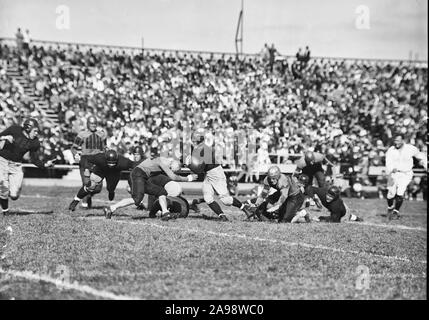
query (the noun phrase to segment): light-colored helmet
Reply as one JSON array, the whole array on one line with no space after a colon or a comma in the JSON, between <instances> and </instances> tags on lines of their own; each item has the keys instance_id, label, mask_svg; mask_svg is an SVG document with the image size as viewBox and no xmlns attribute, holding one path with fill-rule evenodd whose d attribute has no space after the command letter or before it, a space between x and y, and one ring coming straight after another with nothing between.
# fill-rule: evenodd
<instances>
[{"instance_id":1,"label":"light-colored helmet","mask_svg":"<svg viewBox=\"0 0 429 320\"><path fill-rule=\"evenodd\" d=\"M280 168L277 166L273 166L269 168L268 173L268 177L271 179L279 179L281 174Z\"/></svg>"}]
</instances>

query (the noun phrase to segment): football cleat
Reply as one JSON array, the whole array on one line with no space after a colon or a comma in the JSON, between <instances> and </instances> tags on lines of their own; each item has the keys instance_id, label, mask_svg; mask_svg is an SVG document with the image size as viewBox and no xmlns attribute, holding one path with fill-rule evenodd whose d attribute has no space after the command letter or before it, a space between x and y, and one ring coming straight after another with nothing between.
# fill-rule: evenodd
<instances>
[{"instance_id":1,"label":"football cleat","mask_svg":"<svg viewBox=\"0 0 429 320\"><path fill-rule=\"evenodd\" d=\"M198 213L200 213L200 210L198 206L197 201L198 200L194 199L191 204L189 208L195 212Z\"/></svg>"},{"instance_id":2,"label":"football cleat","mask_svg":"<svg viewBox=\"0 0 429 320\"><path fill-rule=\"evenodd\" d=\"M219 217L220 221L224 221L225 222L229 221L229 220L224 213L220 214Z\"/></svg>"},{"instance_id":3,"label":"football cleat","mask_svg":"<svg viewBox=\"0 0 429 320\"><path fill-rule=\"evenodd\" d=\"M106 219L111 219L112 213L112 209L111 211L110 207L104 207L103 210L104 214Z\"/></svg>"},{"instance_id":4,"label":"football cleat","mask_svg":"<svg viewBox=\"0 0 429 320\"><path fill-rule=\"evenodd\" d=\"M75 211L76 207L79 202L79 201L74 199L70 204L69 206L69 210L71 211Z\"/></svg>"},{"instance_id":5,"label":"football cleat","mask_svg":"<svg viewBox=\"0 0 429 320\"><path fill-rule=\"evenodd\" d=\"M395 209L389 217L389 220L399 220L401 217L398 210Z\"/></svg>"}]
</instances>

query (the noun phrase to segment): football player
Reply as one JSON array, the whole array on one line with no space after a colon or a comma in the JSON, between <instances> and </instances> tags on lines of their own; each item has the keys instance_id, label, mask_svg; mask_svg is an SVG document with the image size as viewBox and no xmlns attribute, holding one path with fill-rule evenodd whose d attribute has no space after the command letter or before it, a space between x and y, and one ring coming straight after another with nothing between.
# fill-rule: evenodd
<instances>
[{"instance_id":1,"label":"football player","mask_svg":"<svg viewBox=\"0 0 429 320\"><path fill-rule=\"evenodd\" d=\"M0 149L0 201L2 213L6 215L9 211L9 198L15 201L19 198L22 186L23 178L22 162L25 154L30 151L31 162L39 168L51 167L55 161L51 160L44 162L40 160L38 151L40 147L40 143L38 139L39 131L39 126L37 120L30 118L24 121L22 126L16 125L11 126L0 133L0 142L2 146Z\"/></svg>"},{"instance_id":2,"label":"football player","mask_svg":"<svg viewBox=\"0 0 429 320\"><path fill-rule=\"evenodd\" d=\"M172 180L168 177L164 175L160 174L155 176L148 179L148 183L154 184L166 190L167 196L172 197L179 197L182 193L182 189L181 185L177 182ZM113 213L118 209L126 207L134 204L134 198L126 198L114 204L104 208L103 209L106 218L110 219ZM153 205L157 200L155 196L149 194L148 205L148 209L152 213L151 209ZM127 189L131 195L131 180L129 177L128 182L129 185ZM149 213L149 218L155 218L157 210L154 214ZM140 209L145 208L141 202L137 208ZM164 220L166 219L164 215Z\"/></svg>"},{"instance_id":3,"label":"football player","mask_svg":"<svg viewBox=\"0 0 429 320\"><path fill-rule=\"evenodd\" d=\"M315 177L318 183L318 187L324 187L326 184L326 179L324 171L321 165L325 162L331 165L333 165L325 156L318 152L306 151L304 156L297 160L296 164L297 166L297 170L300 170L302 174L308 175L309 179L309 184L312 185L313 181L313 177Z\"/></svg>"},{"instance_id":4,"label":"football player","mask_svg":"<svg viewBox=\"0 0 429 320\"><path fill-rule=\"evenodd\" d=\"M304 194L311 199L313 199L316 205L320 208L325 207L330 212L330 216L321 216L317 219L322 222L330 222L337 223L341 222L341 218L345 216L348 210L347 206L344 203L340 196L340 190L337 186L325 187L315 187L309 184L310 179L307 175L301 174L298 179L299 180L299 184L304 190ZM349 220L352 221L363 221L363 219L355 215L350 213Z\"/></svg>"},{"instance_id":5,"label":"football player","mask_svg":"<svg viewBox=\"0 0 429 320\"><path fill-rule=\"evenodd\" d=\"M83 186L88 185L88 176L84 174L85 169L87 160L89 156L102 153L106 150L106 146L107 134L103 129L98 128L98 122L96 116L90 116L87 120L87 128L79 132L71 148L71 152L74 154L75 161L79 163L79 168ZM82 200L82 207L87 208L91 208L92 200L91 193Z\"/></svg>"},{"instance_id":6,"label":"football player","mask_svg":"<svg viewBox=\"0 0 429 320\"><path fill-rule=\"evenodd\" d=\"M163 175L174 181L187 181L191 182L197 178L197 175L191 174L186 177L182 177L174 173L180 170L181 165L179 161L172 159L160 157L154 159L146 159L135 167L130 174L130 178L131 194L135 204L137 207L141 205L145 194L152 195L159 199L159 203L162 209L162 215L164 220L168 220L175 217L168 212L166 197L168 194L164 187L156 184L150 179L159 175Z\"/></svg>"},{"instance_id":7,"label":"football player","mask_svg":"<svg viewBox=\"0 0 429 320\"><path fill-rule=\"evenodd\" d=\"M121 171L130 170L134 167L134 162L124 156L120 155L114 150L108 150L104 153L88 156L85 163L84 174L87 182L85 186L82 186L69 206L69 211L74 211L77 205L85 196L100 193L102 189L103 180L106 179L108 194L109 201L113 201L115 196L115 190L120 178Z\"/></svg>"},{"instance_id":8,"label":"football player","mask_svg":"<svg viewBox=\"0 0 429 320\"><path fill-rule=\"evenodd\" d=\"M204 174L204 178L202 187L203 199L197 199L193 201L191 206L194 211L199 212L197 204L205 201L212 211L215 212L222 221L228 221L228 219L219 205L214 198L216 192L224 205L237 207L245 213L249 218L252 214L248 205L243 203L234 197L230 195L227 184L227 180L223 169L216 159L215 154L215 148L206 143L204 135L201 131L196 131L192 137L192 142L195 146L188 161L188 166L190 170L196 174Z\"/></svg>"},{"instance_id":9,"label":"football player","mask_svg":"<svg viewBox=\"0 0 429 320\"><path fill-rule=\"evenodd\" d=\"M170 214L173 219L178 218L185 218L188 216L189 212L189 204L187 200L180 196L175 197L171 196L167 196L167 206L169 210ZM149 214L150 218L156 216L156 213L162 210L159 200L160 199L156 199L151 208ZM166 219L163 215L161 219L166 220Z\"/></svg>"},{"instance_id":10,"label":"football player","mask_svg":"<svg viewBox=\"0 0 429 320\"><path fill-rule=\"evenodd\" d=\"M304 196L295 180L290 176L281 173L279 166L273 166L269 168L267 176L264 180L263 184L264 186L262 191L255 202L257 208L256 215L262 219L262 214L271 214L278 212L277 216L278 222L293 222L292 220L296 217L302 215L305 219L306 222L310 222L310 216L302 209L305 197ZM270 195L269 195L270 188L274 188L276 192ZM268 208L269 204L273 205L269 208Z\"/></svg>"},{"instance_id":11,"label":"football player","mask_svg":"<svg viewBox=\"0 0 429 320\"><path fill-rule=\"evenodd\" d=\"M399 211L402 205L404 198L404 194L408 185L411 181L413 177L413 158L416 158L423 167L427 170L427 156L422 153L414 146L404 142L404 137L400 134L395 136L393 143L394 145L389 148L386 153L386 169L388 176L389 174L387 189L388 189L387 198L387 214L389 219L399 219L400 217Z\"/></svg>"}]
</instances>

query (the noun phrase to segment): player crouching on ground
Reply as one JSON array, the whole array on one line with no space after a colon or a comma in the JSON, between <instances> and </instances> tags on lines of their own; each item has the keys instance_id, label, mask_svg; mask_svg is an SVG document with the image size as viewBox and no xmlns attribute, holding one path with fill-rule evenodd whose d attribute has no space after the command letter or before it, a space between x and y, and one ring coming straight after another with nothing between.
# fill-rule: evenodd
<instances>
[{"instance_id":1,"label":"player crouching on ground","mask_svg":"<svg viewBox=\"0 0 429 320\"><path fill-rule=\"evenodd\" d=\"M262 221L264 218L271 218L267 214L272 214L278 211L277 218L278 222L289 222L293 223L298 222L311 222L310 217L303 207L305 197L304 196L294 179L291 177L281 173L280 168L276 166L273 166L269 168L267 177L264 180L264 186L261 195L256 199L255 204L257 207L256 214ZM269 192L272 187L277 191L269 196ZM269 204L273 205L269 208L268 208Z\"/></svg>"},{"instance_id":2,"label":"player crouching on ground","mask_svg":"<svg viewBox=\"0 0 429 320\"><path fill-rule=\"evenodd\" d=\"M300 187L302 187L304 191L305 196L311 199L313 199L318 208L322 208L322 206L329 210L331 216L321 216L318 218L313 220L324 222L330 222L337 223L341 222L341 218L345 216L348 210L347 206L344 203L340 196L340 190L337 186L325 187L315 187L309 184L310 179L307 175L301 174L298 179ZM349 219L351 221L363 221L363 219L358 217L354 214L350 214Z\"/></svg>"},{"instance_id":3,"label":"player crouching on ground","mask_svg":"<svg viewBox=\"0 0 429 320\"><path fill-rule=\"evenodd\" d=\"M106 179L109 201L114 201L115 190L120 179L121 171L130 170L134 167L134 162L120 154L119 156L115 150L108 150L104 153L88 156L85 165L86 166L84 171L88 181L86 185L81 187L77 194L69 206L69 211L74 211L78 203L84 198L89 195L93 196L93 195L101 192L104 178Z\"/></svg>"},{"instance_id":4,"label":"player crouching on ground","mask_svg":"<svg viewBox=\"0 0 429 320\"><path fill-rule=\"evenodd\" d=\"M44 162L39 159L38 151L40 147L40 143L38 139L39 129L38 122L32 118L25 120L22 126L16 125L11 126L0 133L0 202L3 214L7 214L9 210L9 206L8 201L10 197L14 201L19 198L22 186L23 178L22 161L25 154L30 151L31 162L39 168L44 168L51 167L55 161L51 160Z\"/></svg>"},{"instance_id":5,"label":"player crouching on ground","mask_svg":"<svg viewBox=\"0 0 429 320\"><path fill-rule=\"evenodd\" d=\"M149 182L158 186L165 189L167 193L167 207L170 207L168 199L171 198L181 197L182 193L182 189L181 185L177 182L172 180L168 177L160 174L154 177L148 179ZM111 219L112 216L118 209L130 206L136 203L132 197L131 197L123 199L118 202L107 207L103 209L106 219ZM148 204L147 208L149 211L149 218L156 218L156 214L159 210L152 210L155 202L159 203L158 199L154 195L149 195ZM128 182L129 186L128 186L127 190L131 195L131 180L129 177ZM145 207L140 202L140 206L136 207L139 209L143 209ZM176 213L176 212L170 210L170 213ZM173 214L172 217L173 218L177 217ZM166 216L163 216L164 220L166 219Z\"/></svg>"},{"instance_id":6,"label":"player crouching on ground","mask_svg":"<svg viewBox=\"0 0 429 320\"><path fill-rule=\"evenodd\" d=\"M174 173L180 170L181 164L177 160L160 157L153 159L147 159L136 166L132 171L130 175L131 194L135 204L138 208L142 204L145 193L146 194L154 196L159 199L159 203L161 207L163 220L173 219L175 216L169 213L166 197L168 194L164 187L153 183L153 178L159 175L163 175L174 181L186 181L190 182L195 180L198 176L191 174L186 177L182 177Z\"/></svg>"}]
</instances>

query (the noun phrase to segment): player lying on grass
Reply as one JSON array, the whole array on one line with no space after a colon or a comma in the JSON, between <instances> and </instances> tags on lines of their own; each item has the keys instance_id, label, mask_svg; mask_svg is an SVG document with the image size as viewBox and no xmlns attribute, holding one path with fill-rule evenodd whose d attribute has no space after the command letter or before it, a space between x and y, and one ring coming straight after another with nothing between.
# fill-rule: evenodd
<instances>
[{"instance_id":1,"label":"player lying on grass","mask_svg":"<svg viewBox=\"0 0 429 320\"><path fill-rule=\"evenodd\" d=\"M315 187L310 184L310 180L308 176L304 174L301 174L298 179L299 181L299 185L303 188L305 197L308 197L308 200L313 199L318 208L325 207L330 212L330 216L320 216L317 221L326 222L330 222L337 223L341 222L341 218L345 216L348 210L346 206L340 196L340 190L337 186L325 187ZM352 221L363 221L363 219L358 217L355 215L350 213L349 220Z\"/></svg>"},{"instance_id":2,"label":"player lying on grass","mask_svg":"<svg viewBox=\"0 0 429 320\"><path fill-rule=\"evenodd\" d=\"M146 194L154 196L159 199L159 203L162 209L162 216L165 221L175 217L169 213L166 198L168 194L164 187L156 184L150 179L158 175L164 175L174 181L193 181L198 177L192 173L186 177L182 177L174 173L180 170L181 165L179 161L172 159L159 157L154 159L146 159L135 167L130 174L130 178L131 194L135 204L138 208L142 204L145 193Z\"/></svg>"},{"instance_id":3,"label":"player lying on grass","mask_svg":"<svg viewBox=\"0 0 429 320\"><path fill-rule=\"evenodd\" d=\"M113 201L115 196L115 190L120 178L121 171L131 170L134 166L134 162L124 156L120 155L114 150L107 150L106 152L88 156L86 160L84 173L87 178L87 184L81 187L77 194L69 206L69 211L74 211L78 203L84 198L89 195L93 196L94 195L101 192L103 184L103 180L106 179L107 188L109 201Z\"/></svg>"},{"instance_id":4,"label":"player lying on grass","mask_svg":"<svg viewBox=\"0 0 429 320\"><path fill-rule=\"evenodd\" d=\"M281 173L280 168L276 166L273 166L269 168L267 176L264 180L263 189L261 193L254 202L256 206L255 214L260 220L275 219L279 222L311 222L310 217L303 207L305 197L293 177ZM271 188L275 188L276 192L269 194Z\"/></svg>"},{"instance_id":5,"label":"player lying on grass","mask_svg":"<svg viewBox=\"0 0 429 320\"><path fill-rule=\"evenodd\" d=\"M52 166L54 161L51 160L44 162L39 159L38 151L40 147L40 143L38 139L39 129L38 122L32 118L25 120L22 126L16 125L11 126L0 133L0 202L3 214L9 213L9 198L15 201L19 198L22 186L23 178L22 162L25 154L30 151L31 162L39 168L44 168Z\"/></svg>"},{"instance_id":6,"label":"player lying on grass","mask_svg":"<svg viewBox=\"0 0 429 320\"><path fill-rule=\"evenodd\" d=\"M217 161L215 153L215 148L204 141L205 140L203 132L197 130L192 137L192 142L195 146L187 163L190 170L197 174L204 174L204 178L202 186L203 199L198 199L192 202L192 209L197 212L199 212L198 205L200 203L205 202L210 208L222 221L229 221L218 203L214 198L215 193L217 193L221 202L227 206L233 206L238 208L244 212L248 218L251 214L248 204L244 204L236 198L231 196L228 189L226 176L222 167Z\"/></svg>"},{"instance_id":7,"label":"player lying on grass","mask_svg":"<svg viewBox=\"0 0 429 320\"><path fill-rule=\"evenodd\" d=\"M174 218L172 219L181 218L186 218L189 213L189 204L187 200L180 196L175 197L171 196L167 196L167 207L170 213L169 219ZM158 211L163 211L160 204L159 199L156 199L151 208L149 212L149 217L155 217ZM166 219L163 215L161 219L165 220Z\"/></svg>"}]
</instances>

